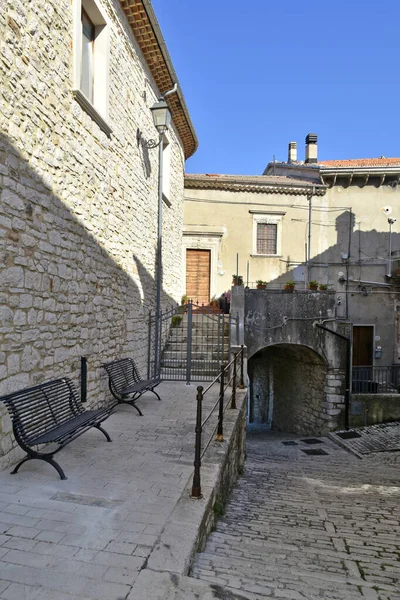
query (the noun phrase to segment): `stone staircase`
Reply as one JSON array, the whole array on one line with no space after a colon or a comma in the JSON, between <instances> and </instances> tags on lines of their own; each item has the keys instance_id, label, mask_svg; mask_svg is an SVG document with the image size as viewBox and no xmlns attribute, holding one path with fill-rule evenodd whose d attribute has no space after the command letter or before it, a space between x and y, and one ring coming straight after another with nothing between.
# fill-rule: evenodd
<instances>
[{"instance_id":1,"label":"stone staircase","mask_svg":"<svg viewBox=\"0 0 400 600\"><path fill-rule=\"evenodd\" d=\"M192 318L192 327L190 332L188 328L188 314L182 315L182 321L175 327L171 326L161 359L161 378L167 380L186 380L187 366L188 345L191 340L191 350L190 381L205 381L214 379L221 370L221 364L226 365L228 361L229 351L229 316L217 314L193 313Z\"/></svg>"}]
</instances>

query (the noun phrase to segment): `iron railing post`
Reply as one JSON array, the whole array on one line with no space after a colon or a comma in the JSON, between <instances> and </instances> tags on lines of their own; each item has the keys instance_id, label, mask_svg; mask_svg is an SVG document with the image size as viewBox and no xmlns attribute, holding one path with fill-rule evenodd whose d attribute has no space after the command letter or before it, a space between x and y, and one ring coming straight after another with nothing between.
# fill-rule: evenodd
<instances>
[{"instance_id":1,"label":"iron railing post","mask_svg":"<svg viewBox=\"0 0 400 600\"><path fill-rule=\"evenodd\" d=\"M220 384L219 407L218 424L217 435L217 441L224 441L223 432L223 419L224 397L224 369L222 366L220 377Z\"/></svg>"},{"instance_id":2,"label":"iron railing post","mask_svg":"<svg viewBox=\"0 0 400 600\"><path fill-rule=\"evenodd\" d=\"M241 349L240 353L241 357L240 364L240 377L239 388L244 390L244 347L245 346L241 345Z\"/></svg>"},{"instance_id":3,"label":"iron railing post","mask_svg":"<svg viewBox=\"0 0 400 600\"><path fill-rule=\"evenodd\" d=\"M198 499L202 497L201 490L201 478L200 474L201 464L201 449L202 427L202 412L203 386L197 386L197 403L196 426L195 431L196 435L195 444L195 450L194 471L192 488L191 497Z\"/></svg>"},{"instance_id":4,"label":"iron railing post","mask_svg":"<svg viewBox=\"0 0 400 600\"><path fill-rule=\"evenodd\" d=\"M156 376L160 376L161 372L161 356L163 344L162 339L162 326L163 316L163 312L162 309L159 315L159 342L158 359L158 363L156 369Z\"/></svg>"},{"instance_id":5,"label":"iron railing post","mask_svg":"<svg viewBox=\"0 0 400 600\"><path fill-rule=\"evenodd\" d=\"M187 332L187 340L186 375L186 384L188 385L190 384L191 374L192 349L192 337L193 333L192 320L193 306L192 301L189 301L188 308Z\"/></svg>"},{"instance_id":6,"label":"iron railing post","mask_svg":"<svg viewBox=\"0 0 400 600\"><path fill-rule=\"evenodd\" d=\"M220 364L222 367L223 368L225 360L225 316L223 313L222 318L222 330L221 359Z\"/></svg>"},{"instance_id":7,"label":"iron railing post","mask_svg":"<svg viewBox=\"0 0 400 600\"><path fill-rule=\"evenodd\" d=\"M81 402L83 403L87 401L87 358L85 357L81 357Z\"/></svg>"},{"instance_id":8,"label":"iron railing post","mask_svg":"<svg viewBox=\"0 0 400 600\"><path fill-rule=\"evenodd\" d=\"M220 333L221 329L221 315L219 315L218 318L218 324L217 337L218 335L217 344L217 363L218 367L221 363L220 354L220 349L221 337Z\"/></svg>"},{"instance_id":9,"label":"iron railing post","mask_svg":"<svg viewBox=\"0 0 400 600\"><path fill-rule=\"evenodd\" d=\"M150 309L149 313L148 334L148 357L147 376L147 380L151 379L151 338L152 322L151 324L152 317L152 313Z\"/></svg>"},{"instance_id":10,"label":"iron railing post","mask_svg":"<svg viewBox=\"0 0 400 600\"><path fill-rule=\"evenodd\" d=\"M236 409L236 390L237 370L237 353L235 353L234 356L233 378L232 385L232 394L231 405L231 409Z\"/></svg>"},{"instance_id":11,"label":"iron railing post","mask_svg":"<svg viewBox=\"0 0 400 600\"><path fill-rule=\"evenodd\" d=\"M230 314L229 313L228 320L228 362L230 362L231 350L231 335L232 319ZM231 374L231 367L229 367L228 379L230 382Z\"/></svg>"},{"instance_id":12,"label":"iron railing post","mask_svg":"<svg viewBox=\"0 0 400 600\"><path fill-rule=\"evenodd\" d=\"M236 344L239 345L239 313L237 313L236 318Z\"/></svg>"}]
</instances>

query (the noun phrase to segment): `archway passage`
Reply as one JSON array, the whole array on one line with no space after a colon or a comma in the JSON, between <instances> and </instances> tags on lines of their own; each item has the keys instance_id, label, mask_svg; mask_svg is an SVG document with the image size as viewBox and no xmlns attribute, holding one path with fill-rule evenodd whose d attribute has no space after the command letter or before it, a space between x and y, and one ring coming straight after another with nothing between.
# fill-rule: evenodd
<instances>
[{"instance_id":1,"label":"archway passage","mask_svg":"<svg viewBox=\"0 0 400 600\"><path fill-rule=\"evenodd\" d=\"M282 431L306 435L316 435L321 433L325 430L326 424L324 417L326 374L328 369L325 359L307 346L283 343L270 346L261 350L251 357L249 361L250 393L250 403L249 418L250 422L269 424L273 430Z\"/></svg>"}]
</instances>

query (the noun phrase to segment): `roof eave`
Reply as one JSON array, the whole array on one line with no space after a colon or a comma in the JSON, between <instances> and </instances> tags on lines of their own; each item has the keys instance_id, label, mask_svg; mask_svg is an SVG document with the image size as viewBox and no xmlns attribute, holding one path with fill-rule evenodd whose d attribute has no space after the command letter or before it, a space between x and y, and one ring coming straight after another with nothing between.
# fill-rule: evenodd
<instances>
[{"instance_id":1,"label":"roof eave","mask_svg":"<svg viewBox=\"0 0 400 600\"><path fill-rule=\"evenodd\" d=\"M226 178L223 180L217 178L213 179L199 178L191 178L185 175L185 189L210 189L232 191L239 191L261 193L284 193L300 195L308 195L312 193L316 195L324 195L327 189L325 185L303 184L288 182L283 183L275 182L262 182L250 179L238 181L233 178Z\"/></svg>"},{"instance_id":2,"label":"roof eave","mask_svg":"<svg viewBox=\"0 0 400 600\"><path fill-rule=\"evenodd\" d=\"M393 167L388 166L386 167L375 167L371 166L359 167L326 167L321 164L320 167L321 174L326 175L330 175L351 174L355 175L358 174L362 175L371 174L381 175L382 174L395 174L400 173L400 165Z\"/></svg>"},{"instance_id":3,"label":"roof eave","mask_svg":"<svg viewBox=\"0 0 400 600\"><path fill-rule=\"evenodd\" d=\"M120 0L121 5L128 19L130 25L141 50L161 94L163 94L173 87L176 82L179 86L176 94L170 96L166 99L171 111L172 117L182 142L185 158L186 159L193 155L198 147L198 140L175 70L153 8L150 0ZM136 35L135 28L135 18L132 17L133 9L142 6L161 54L163 63L153 64L147 60L146 53L146 45L144 41L140 36Z\"/></svg>"}]
</instances>

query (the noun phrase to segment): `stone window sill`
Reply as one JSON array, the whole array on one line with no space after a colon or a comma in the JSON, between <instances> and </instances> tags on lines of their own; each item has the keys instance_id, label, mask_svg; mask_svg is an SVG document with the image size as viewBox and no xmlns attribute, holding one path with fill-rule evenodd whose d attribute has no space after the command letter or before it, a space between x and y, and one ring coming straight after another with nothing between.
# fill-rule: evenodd
<instances>
[{"instance_id":1,"label":"stone window sill","mask_svg":"<svg viewBox=\"0 0 400 600\"><path fill-rule=\"evenodd\" d=\"M90 102L83 93L79 90L73 90L73 97L81 107L97 124L102 131L109 137L111 137L112 130L107 123Z\"/></svg>"},{"instance_id":2,"label":"stone window sill","mask_svg":"<svg viewBox=\"0 0 400 600\"><path fill-rule=\"evenodd\" d=\"M256 258L282 258L282 255L274 254L252 254L249 256Z\"/></svg>"}]
</instances>

